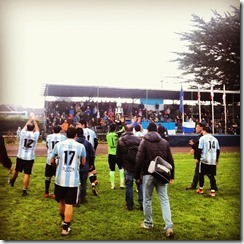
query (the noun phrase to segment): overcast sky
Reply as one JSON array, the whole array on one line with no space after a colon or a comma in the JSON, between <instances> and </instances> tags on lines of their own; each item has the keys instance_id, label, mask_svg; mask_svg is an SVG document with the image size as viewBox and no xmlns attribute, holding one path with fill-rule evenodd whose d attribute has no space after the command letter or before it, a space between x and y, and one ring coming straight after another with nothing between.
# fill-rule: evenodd
<instances>
[{"instance_id":1,"label":"overcast sky","mask_svg":"<svg viewBox=\"0 0 244 244\"><path fill-rule=\"evenodd\" d=\"M221 14L231 10L231 5L239 7L240 1L234 0L147 0L61 0L0 0L0 50L1 54L0 71L0 104L14 104L32 108L43 107L44 101L41 91L44 84L94 85L118 87L159 89L163 87L169 89L169 83L173 81L180 91L179 79L169 77L181 76L181 71L177 69L177 63L171 63L170 60L176 57L171 53L183 50L183 45L175 32L189 32L192 28L192 14L195 14L207 20L213 15L211 10L215 10Z\"/></svg>"}]
</instances>

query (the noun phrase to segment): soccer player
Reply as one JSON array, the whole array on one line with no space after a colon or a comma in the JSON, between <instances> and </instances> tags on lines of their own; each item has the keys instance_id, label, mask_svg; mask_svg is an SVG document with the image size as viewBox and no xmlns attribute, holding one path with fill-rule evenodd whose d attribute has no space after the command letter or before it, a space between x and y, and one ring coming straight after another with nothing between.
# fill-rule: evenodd
<instances>
[{"instance_id":1,"label":"soccer player","mask_svg":"<svg viewBox=\"0 0 244 244\"><path fill-rule=\"evenodd\" d=\"M53 126L52 131L53 133L48 135L46 139L47 153L46 165L45 170L45 192L44 197L47 198L50 196L49 191L52 176L55 176L55 168L51 166L51 162L50 161L51 157L51 153L54 147L58 142L66 140L66 136L65 135L60 133L61 129L62 130L61 126ZM55 195L52 197L55 198Z\"/></svg>"},{"instance_id":2,"label":"soccer player","mask_svg":"<svg viewBox=\"0 0 244 244\"><path fill-rule=\"evenodd\" d=\"M27 190L29 185L30 177L34 163L36 146L39 138L40 133L39 131L39 127L37 123L37 117L33 114L27 122L23 128L20 133L19 147L17 156L16 161L16 166L11 179L9 179L9 184L13 187L16 180L18 176L18 173L24 171L23 189L22 196L27 196L28 194Z\"/></svg>"},{"instance_id":3,"label":"soccer player","mask_svg":"<svg viewBox=\"0 0 244 244\"><path fill-rule=\"evenodd\" d=\"M113 122L110 126L110 130L107 134L106 137L108 148L108 160L110 171L109 176L110 174L110 177L111 189L115 189L115 167L117 163L117 165L119 169L120 177L120 188L122 189L126 188L125 187L124 170L120 163L117 160L116 155L116 151L118 140L118 135L116 132L116 124L114 123Z\"/></svg>"},{"instance_id":4,"label":"soccer player","mask_svg":"<svg viewBox=\"0 0 244 244\"><path fill-rule=\"evenodd\" d=\"M199 194L203 194L204 193L203 189L204 183L204 175L208 175L208 176L210 180L211 189L210 193L209 193L211 197L215 197L216 179L215 181L216 169L216 165L217 165L220 153L220 148L218 140L214 136L210 134L211 129L207 126L202 128L202 132L203 136L199 139L199 145L198 147L200 151L200 155L198 157L199 163L200 161L199 168L199 188L196 192Z\"/></svg>"},{"instance_id":5,"label":"soccer player","mask_svg":"<svg viewBox=\"0 0 244 244\"><path fill-rule=\"evenodd\" d=\"M96 133L91 129L87 127L87 123L85 119L81 119L77 124L76 122L76 128L82 128L83 130L83 134L86 140L90 142L92 145L95 151L98 145L98 139ZM95 166L95 160L93 161L93 165L94 166L90 167L88 175L90 182L91 183L94 195L98 195L95 193L97 193L96 188L95 190L94 185L97 185L98 183L97 177L96 173L97 174Z\"/></svg>"},{"instance_id":6,"label":"soccer player","mask_svg":"<svg viewBox=\"0 0 244 244\"><path fill-rule=\"evenodd\" d=\"M86 139L87 140L91 143L95 150L96 150L96 149L98 145L98 141L96 133L91 129L87 127L87 123L85 119L80 120L76 125L76 128L81 127L83 129L83 133Z\"/></svg>"},{"instance_id":7,"label":"soccer player","mask_svg":"<svg viewBox=\"0 0 244 244\"><path fill-rule=\"evenodd\" d=\"M66 133L67 135L67 139L56 144L51 154L51 166L56 167L55 188L55 199L59 204L59 210L62 220L62 230L61 234L65 236L69 235L71 230L70 225L72 219L73 211L73 205L78 203L78 190L80 179L79 175L79 171L81 164L84 166L86 162L86 151L84 145L75 141L77 134L75 127L69 127Z\"/></svg>"}]
</instances>

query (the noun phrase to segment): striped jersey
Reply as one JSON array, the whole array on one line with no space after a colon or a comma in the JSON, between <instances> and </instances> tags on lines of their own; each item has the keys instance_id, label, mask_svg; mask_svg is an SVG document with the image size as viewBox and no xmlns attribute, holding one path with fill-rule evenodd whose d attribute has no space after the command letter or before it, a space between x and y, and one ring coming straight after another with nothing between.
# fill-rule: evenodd
<instances>
[{"instance_id":1,"label":"striped jersey","mask_svg":"<svg viewBox=\"0 0 244 244\"><path fill-rule=\"evenodd\" d=\"M46 163L49 165L51 165L50 161L51 157L51 153L56 143L58 143L58 142L66 140L66 136L62 134L58 133L52 133L54 134L49 134L46 139L47 153L47 158Z\"/></svg>"},{"instance_id":2,"label":"striped jersey","mask_svg":"<svg viewBox=\"0 0 244 244\"><path fill-rule=\"evenodd\" d=\"M79 176L80 162L81 158L86 157L86 151L84 145L77 142L73 139L72 139L67 138L69 139L67 139L56 144L51 154L51 157L54 157L58 156L58 159L56 171L55 184L56 184L63 187L78 187L80 181Z\"/></svg>"},{"instance_id":3,"label":"striped jersey","mask_svg":"<svg viewBox=\"0 0 244 244\"><path fill-rule=\"evenodd\" d=\"M217 139L213 136L210 134L206 134L202 136L201 136L199 140L199 144L198 148L203 150L202 151L200 161L203 163L210 165L216 165L217 154L217 150L220 149L219 143Z\"/></svg>"},{"instance_id":4,"label":"striped jersey","mask_svg":"<svg viewBox=\"0 0 244 244\"><path fill-rule=\"evenodd\" d=\"M95 132L96 131L91 130L93 129L87 128L83 128L83 135L85 136L86 140L90 142L92 145L94 149L95 144L94 141L95 138L97 138L97 136Z\"/></svg>"},{"instance_id":5,"label":"striped jersey","mask_svg":"<svg viewBox=\"0 0 244 244\"><path fill-rule=\"evenodd\" d=\"M116 151L118 140L118 134L115 132L109 132L106 136L107 143L108 147L108 154L115 155L116 155Z\"/></svg>"},{"instance_id":6,"label":"striped jersey","mask_svg":"<svg viewBox=\"0 0 244 244\"><path fill-rule=\"evenodd\" d=\"M28 131L24 128L23 128L20 133L19 146L18 150L17 157L23 160L34 160L35 158L35 151L38 139L39 139L40 132L38 131L32 132L34 131Z\"/></svg>"}]
</instances>

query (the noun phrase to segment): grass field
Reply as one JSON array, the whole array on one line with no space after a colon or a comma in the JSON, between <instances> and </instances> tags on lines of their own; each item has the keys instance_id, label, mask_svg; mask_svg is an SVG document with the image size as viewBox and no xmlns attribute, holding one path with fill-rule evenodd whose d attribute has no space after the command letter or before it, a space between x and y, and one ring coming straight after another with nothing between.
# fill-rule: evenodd
<instances>
[{"instance_id":1,"label":"grass field","mask_svg":"<svg viewBox=\"0 0 244 244\"><path fill-rule=\"evenodd\" d=\"M44 198L44 181L45 157L36 157L29 188L29 194L26 198L21 196L22 188L23 173L20 173L14 187L10 187L7 182L9 176L7 170L1 166L0 173L1 196L0 203L1 230L0 235L0 240L111 240L166 240L164 228L164 224L158 199L155 190L153 197L153 216L155 229L151 230L141 229L140 225L143 220L143 213L138 207L136 191L134 197L135 207L134 211L126 211L125 206L125 190L120 189L110 190L109 171L106 155L96 157L96 165L99 183L98 188L99 196L94 196L89 185L87 198L88 202L78 208L74 208L73 219L71 226L71 236L61 237L60 220L57 202L50 198ZM185 187L191 183L195 166L191 155L187 153L178 153L173 154L175 161L175 184L168 187L172 214L172 220L174 224L174 235L173 240L241 240L240 185L241 181L240 153L221 153L216 179L219 189L216 193L216 197L212 198L208 195L209 181L207 176L205 182L205 194L199 195L191 190L186 191ZM117 187L119 184L119 174L117 168L116 175ZM15 158L11 160L15 163Z\"/></svg>"}]
</instances>

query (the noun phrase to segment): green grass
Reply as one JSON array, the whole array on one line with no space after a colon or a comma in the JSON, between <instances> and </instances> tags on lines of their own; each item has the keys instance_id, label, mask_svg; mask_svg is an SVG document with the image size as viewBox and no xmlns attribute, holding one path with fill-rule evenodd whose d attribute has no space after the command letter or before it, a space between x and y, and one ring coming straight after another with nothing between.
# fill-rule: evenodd
<instances>
[{"instance_id":1,"label":"green grass","mask_svg":"<svg viewBox=\"0 0 244 244\"><path fill-rule=\"evenodd\" d=\"M155 228L151 230L140 229L140 225L143 220L143 212L139 210L139 205L135 194L135 211L129 211L125 210L125 190L117 189L111 191L109 180L109 169L106 155L96 157L96 165L99 183L98 185L99 197L93 196L90 186L89 186L87 199L88 203L74 209L73 218L71 225L72 231L70 236L62 237L60 233L60 219L57 202L50 198L44 199L44 179L45 157L36 157L29 188L29 196L21 197L23 173L20 173L14 187L7 185L8 172L1 164L0 177L1 196L0 201L1 213L0 211L1 225L0 240L7 240L120 240L165 240L164 224L158 199L155 190L153 197L153 216ZM168 189L174 226L174 240L240 240L240 222L241 218L240 209L240 153L221 153L216 179L219 189L214 199L208 196L209 181L207 176L205 182L205 194L199 195L190 190L186 191L185 187L191 183L195 166L192 156L186 153L173 154L175 161L175 185L170 185ZM116 167L116 182L119 186L119 173ZM15 158L11 158L14 163Z\"/></svg>"}]
</instances>

